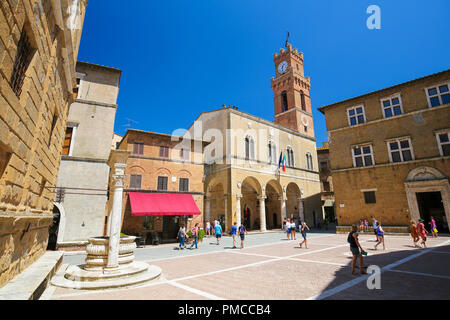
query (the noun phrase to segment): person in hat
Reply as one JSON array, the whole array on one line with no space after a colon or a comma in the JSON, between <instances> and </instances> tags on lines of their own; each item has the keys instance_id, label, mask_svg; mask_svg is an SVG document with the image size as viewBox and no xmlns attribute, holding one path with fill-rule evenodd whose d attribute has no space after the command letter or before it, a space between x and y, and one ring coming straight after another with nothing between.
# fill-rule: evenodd
<instances>
[{"instance_id":1,"label":"person in hat","mask_svg":"<svg viewBox=\"0 0 450 320\"><path fill-rule=\"evenodd\" d=\"M417 227L419 235L420 236L422 240L421 244L422 244L424 248L426 248L426 244L427 236L428 231L425 228L424 224L424 220L423 219L419 219L419 223Z\"/></svg>"}]
</instances>

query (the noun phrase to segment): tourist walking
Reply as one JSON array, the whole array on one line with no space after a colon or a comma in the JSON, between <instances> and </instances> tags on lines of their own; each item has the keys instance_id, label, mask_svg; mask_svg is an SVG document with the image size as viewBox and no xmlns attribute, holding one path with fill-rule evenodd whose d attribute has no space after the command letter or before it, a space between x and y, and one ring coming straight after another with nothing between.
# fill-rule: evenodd
<instances>
[{"instance_id":1,"label":"tourist walking","mask_svg":"<svg viewBox=\"0 0 450 320\"><path fill-rule=\"evenodd\" d=\"M419 235L421 238L422 239L421 244L422 244L425 249L426 247L427 235L428 231L426 230L423 222L425 221L423 219L419 219L419 223L417 226L418 231Z\"/></svg>"},{"instance_id":2,"label":"tourist walking","mask_svg":"<svg viewBox=\"0 0 450 320\"><path fill-rule=\"evenodd\" d=\"M375 217L373 216L371 217L373 222L372 224L374 233L376 237L376 240L374 241L378 242L377 229L376 231L377 227L377 221Z\"/></svg>"},{"instance_id":3,"label":"tourist walking","mask_svg":"<svg viewBox=\"0 0 450 320\"><path fill-rule=\"evenodd\" d=\"M187 236L186 232L184 224L183 226L182 224L178 232L177 239L179 239L180 243L179 244L179 249L182 249L186 248L185 243L185 239L189 237Z\"/></svg>"},{"instance_id":4,"label":"tourist walking","mask_svg":"<svg viewBox=\"0 0 450 320\"><path fill-rule=\"evenodd\" d=\"M296 225L294 219L290 220L292 221L290 225L291 227L291 240L296 240Z\"/></svg>"},{"instance_id":5,"label":"tourist walking","mask_svg":"<svg viewBox=\"0 0 450 320\"><path fill-rule=\"evenodd\" d=\"M308 249L307 244L307 237L306 233L307 229L308 231L310 230L306 223L307 222L302 222L302 224L300 228L300 231L304 240L300 243L299 242L300 248L302 248L302 244L305 243L305 248Z\"/></svg>"},{"instance_id":6,"label":"tourist walking","mask_svg":"<svg viewBox=\"0 0 450 320\"><path fill-rule=\"evenodd\" d=\"M365 217L364 221L365 231L368 232L369 230L369 223L367 219Z\"/></svg>"},{"instance_id":7,"label":"tourist walking","mask_svg":"<svg viewBox=\"0 0 450 320\"><path fill-rule=\"evenodd\" d=\"M287 236L287 240L290 240L291 234L290 219L287 219L285 223L286 233Z\"/></svg>"},{"instance_id":8,"label":"tourist walking","mask_svg":"<svg viewBox=\"0 0 450 320\"><path fill-rule=\"evenodd\" d=\"M217 220L214 228L214 229L217 241L217 245L221 244L220 243L220 240L222 236L222 228L219 222Z\"/></svg>"},{"instance_id":9,"label":"tourist walking","mask_svg":"<svg viewBox=\"0 0 450 320\"><path fill-rule=\"evenodd\" d=\"M236 247L237 233L238 228L237 226L237 222L234 222L234 223L231 228L231 232L233 241L233 249L237 248Z\"/></svg>"},{"instance_id":10,"label":"tourist walking","mask_svg":"<svg viewBox=\"0 0 450 320\"><path fill-rule=\"evenodd\" d=\"M419 239L419 235L416 223L412 220L410 222L410 233L413 240L414 247L421 247L418 244Z\"/></svg>"},{"instance_id":11,"label":"tourist walking","mask_svg":"<svg viewBox=\"0 0 450 320\"><path fill-rule=\"evenodd\" d=\"M207 232L205 232L208 238L211 234L211 226L210 221L207 221L206 224L206 229L205 231Z\"/></svg>"},{"instance_id":12,"label":"tourist walking","mask_svg":"<svg viewBox=\"0 0 450 320\"><path fill-rule=\"evenodd\" d=\"M349 234L347 240L347 241L350 245L350 250L352 254L353 258L352 259L352 275L356 275L355 271L356 261L359 257L360 270L360 274L367 274L366 270L365 272L366 267L364 266L363 259L363 254L367 254L366 253L361 246L358 239L358 232L357 234L358 227L355 223L353 226L352 224L352 230Z\"/></svg>"},{"instance_id":13,"label":"tourist walking","mask_svg":"<svg viewBox=\"0 0 450 320\"><path fill-rule=\"evenodd\" d=\"M191 250L194 246L195 244L195 249L198 249L198 233L199 229L198 225L200 224L196 223L194 227L191 231L192 232L192 236L194 239L194 241L190 247Z\"/></svg>"},{"instance_id":14,"label":"tourist walking","mask_svg":"<svg viewBox=\"0 0 450 320\"><path fill-rule=\"evenodd\" d=\"M381 224L378 220L377 222L377 233L378 241L375 245L374 249L377 250L377 246L382 243L383 245L383 250L385 250L384 233L383 228L382 230Z\"/></svg>"},{"instance_id":15,"label":"tourist walking","mask_svg":"<svg viewBox=\"0 0 450 320\"><path fill-rule=\"evenodd\" d=\"M436 222L433 217L432 215L431 218L430 216L431 220L430 223L429 221L431 232L433 237L437 237L437 233L438 233Z\"/></svg>"},{"instance_id":16,"label":"tourist walking","mask_svg":"<svg viewBox=\"0 0 450 320\"><path fill-rule=\"evenodd\" d=\"M241 226L239 226L239 233L241 241L241 249L245 248L244 247L245 234L249 234L248 233L245 226L241 224Z\"/></svg>"}]
</instances>

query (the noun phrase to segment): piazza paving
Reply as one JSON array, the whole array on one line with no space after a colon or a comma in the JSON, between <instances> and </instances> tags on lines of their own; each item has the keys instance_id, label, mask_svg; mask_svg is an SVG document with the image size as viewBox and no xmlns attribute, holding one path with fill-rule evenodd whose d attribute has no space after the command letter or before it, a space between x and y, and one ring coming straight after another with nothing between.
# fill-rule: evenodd
<instances>
[{"instance_id":1,"label":"piazza paving","mask_svg":"<svg viewBox=\"0 0 450 320\"><path fill-rule=\"evenodd\" d=\"M361 243L368 253L364 260L366 266L375 265L381 268L381 289L367 289L367 276L355 276L351 274L351 256L346 234L316 233L308 233L308 249L300 248L297 240L286 240L286 236L281 231L262 234L251 234L246 237L246 248L233 250L231 237L224 237L219 245L215 245L215 239L211 237L200 243L197 250L176 250L174 244L147 248L139 248L135 250L136 259L160 267L163 271L161 278L156 281L133 287L95 291L67 289L50 286L40 299L63 300L198 300L206 299L224 300L289 300L312 299L343 299L347 300L364 299L450 299L450 237L429 238L427 242L428 249L413 248L410 236L385 236L386 249L374 250L374 235L364 234L360 236ZM60 273L70 264L83 264L84 255L66 256L59 271Z\"/></svg>"}]
</instances>

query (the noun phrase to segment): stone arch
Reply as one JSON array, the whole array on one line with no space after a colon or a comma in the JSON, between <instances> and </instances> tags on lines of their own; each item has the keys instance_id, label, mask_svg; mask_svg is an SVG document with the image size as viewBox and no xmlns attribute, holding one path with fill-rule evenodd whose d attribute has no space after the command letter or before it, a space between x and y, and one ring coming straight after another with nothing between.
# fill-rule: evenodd
<instances>
[{"instance_id":1,"label":"stone arch","mask_svg":"<svg viewBox=\"0 0 450 320\"><path fill-rule=\"evenodd\" d=\"M300 219L300 209L299 200L301 197L301 192L300 188L296 183L292 182L291 182L287 184L286 189L286 205L287 217L289 218Z\"/></svg>"},{"instance_id":2,"label":"stone arch","mask_svg":"<svg viewBox=\"0 0 450 320\"><path fill-rule=\"evenodd\" d=\"M192 175L189 171L185 170L179 170L177 176L180 178L188 178L192 177Z\"/></svg>"},{"instance_id":3,"label":"stone arch","mask_svg":"<svg viewBox=\"0 0 450 320\"><path fill-rule=\"evenodd\" d=\"M438 180L442 179L446 179L447 177L443 175L440 171L434 168L430 167L423 166L414 169L410 171L407 177L406 182L417 181Z\"/></svg>"},{"instance_id":4,"label":"stone arch","mask_svg":"<svg viewBox=\"0 0 450 320\"><path fill-rule=\"evenodd\" d=\"M281 185L278 181L273 179L268 181L265 186L265 193L266 199L265 203L266 207L266 229L272 229L281 228L281 200L280 200L283 195L283 189Z\"/></svg>"},{"instance_id":5,"label":"stone arch","mask_svg":"<svg viewBox=\"0 0 450 320\"><path fill-rule=\"evenodd\" d=\"M133 166L129 168L130 175L131 174L144 174L145 172L145 170L140 166Z\"/></svg>"},{"instance_id":6,"label":"stone arch","mask_svg":"<svg viewBox=\"0 0 450 320\"><path fill-rule=\"evenodd\" d=\"M241 203L241 217L240 221L250 230L257 229L260 227L259 220L259 206L260 202L258 198L262 193L262 187L261 182L256 178L251 176L247 176L242 182L241 189L242 198Z\"/></svg>"},{"instance_id":7,"label":"stone arch","mask_svg":"<svg viewBox=\"0 0 450 320\"><path fill-rule=\"evenodd\" d=\"M158 168L155 173L156 176L169 176L171 175L171 171L169 169L162 167L160 168Z\"/></svg>"}]
</instances>

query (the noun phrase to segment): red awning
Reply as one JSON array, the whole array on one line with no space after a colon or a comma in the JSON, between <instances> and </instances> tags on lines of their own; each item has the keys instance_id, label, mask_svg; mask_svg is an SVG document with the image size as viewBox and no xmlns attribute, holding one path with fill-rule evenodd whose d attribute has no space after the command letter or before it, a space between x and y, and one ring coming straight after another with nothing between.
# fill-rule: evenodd
<instances>
[{"instance_id":1,"label":"red awning","mask_svg":"<svg viewBox=\"0 0 450 320\"><path fill-rule=\"evenodd\" d=\"M131 206L132 216L159 215L200 215L201 213L196 204L191 194L170 194L148 193L141 193L129 192L129 197Z\"/></svg>"}]
</instances>

